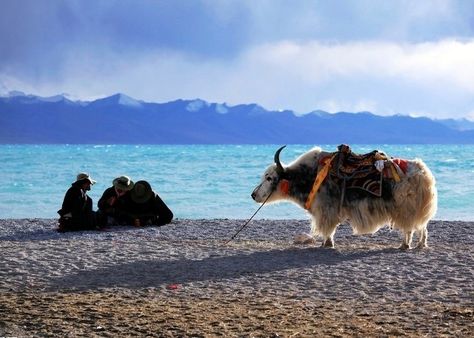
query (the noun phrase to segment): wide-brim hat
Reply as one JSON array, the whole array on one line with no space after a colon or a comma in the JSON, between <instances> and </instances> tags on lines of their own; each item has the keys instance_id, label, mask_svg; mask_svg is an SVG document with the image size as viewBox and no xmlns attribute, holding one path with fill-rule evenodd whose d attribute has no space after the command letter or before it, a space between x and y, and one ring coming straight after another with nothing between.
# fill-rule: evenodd
<instances>
[{"instance_id":1,"label":"wide-brim hat","mask_svg":"<svg viewBox=\"0 0 474 338\"><path fill-rule=\"evenodd\" d=\"M85 180L89 181L91 185L95 184L96 182L96 181L92 179L88 173L82 172L83 173L79 173L76 178L76 182L82 181Z\"/></svg>"},{"instance_id":2,"label":"wide-brim hat","mask_svg":"<svg viewBox=\"0 0 474 338\"><path fill-rule=\"evenodd\" d=\"M113 180L113 186L117 189L119 189L123 191L128 191L132 190L134 186L134 182L127 176L123 175L123 176L118 177Z\"/></svg>"},{"instance_id":3,"label":"wide-brim hat","mask_svg":"<svg viewBox=\"0 0 474 338\"><path fill-rule=\"evenodd\" d=\"M146 202L154 196L154 193L152 189L150 184L146 181L142 180L136 182L131 192L131 199L136 203L144 203Z\"/></svg>"}]
</instances>

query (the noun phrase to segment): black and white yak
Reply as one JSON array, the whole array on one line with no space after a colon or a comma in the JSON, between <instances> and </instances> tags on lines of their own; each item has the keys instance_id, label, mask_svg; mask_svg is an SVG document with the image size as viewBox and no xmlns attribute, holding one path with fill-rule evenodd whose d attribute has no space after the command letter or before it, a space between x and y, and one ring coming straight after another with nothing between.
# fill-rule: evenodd
<instances>
[{"instance_id":1,"label":"black and white yak","mask_svg":"<svg viewBox=\"0 0 474 338\"><path fill-rule=\"evenodd\" d=\"M387 225L402 232L404 237L400 249L409 249L414 232L418 232L419 240L417 247L422 248L427 246L427 224L437 211L437 192L435 186L435 179L431 172L422 160L418 159L410 160L404 160L402 172L397 165L398 179L384 177L381 181L381 193L380 198L360 189L348 189L342 185L340 181L329 173L323 179L316 193L312 192L315 178L335 153L326 152L317 147L303 154L289 165L285 166L280 162L281 147L275 154L274 159L275 163L268 167L264 174L261 182L254 190L251 195L254 200L259 203L289 200L306 209L312 218L311 237L321 236L323 240L322 247L335 247L333 238L338 225L347 221L352 227L355 234L370 234ZM386 158L385 163L392 164L394 160Z\"/></svg>"}]
</instances>

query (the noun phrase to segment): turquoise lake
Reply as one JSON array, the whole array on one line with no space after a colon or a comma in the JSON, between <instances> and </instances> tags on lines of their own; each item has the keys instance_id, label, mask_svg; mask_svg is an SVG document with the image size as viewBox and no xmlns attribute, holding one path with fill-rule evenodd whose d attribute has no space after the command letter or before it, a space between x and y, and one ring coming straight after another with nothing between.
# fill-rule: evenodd
<instances>
[{"instance_id":1,"label":"turquoise lake","mask_svg":"<svg viewBox=\"0 0 474 338\"><path fill-rule=\"evenodd\" d=\"M124 174L130 176L135 181L143 179L148 180L174 213L176 218L204 219L219 218L246 219L259 207L251 198L250 194L259 181L264 169L272 163L274 152L281 145L0 145L0 158L3 178L0 187L0 218L56 218L66 190L75 179L77 172L87 171L97 182L89 193L94 202L94 209L97 210L97 202L105 189L110 186L114 178ZM474 189L474 145L350 145L354 152L362 153L379 149L394 157L423 159L431 169L436 178L439 197L438 213L435 218L441 220L458 220L473 221ZM306 213L301 208L287 202L265 206L256 217L262 219L308 219ZM288 164L314 145L288 145L281 155L281 161ZM317 145L328 151L336 151L336 145Z\"/></svg>"}]
</instances>

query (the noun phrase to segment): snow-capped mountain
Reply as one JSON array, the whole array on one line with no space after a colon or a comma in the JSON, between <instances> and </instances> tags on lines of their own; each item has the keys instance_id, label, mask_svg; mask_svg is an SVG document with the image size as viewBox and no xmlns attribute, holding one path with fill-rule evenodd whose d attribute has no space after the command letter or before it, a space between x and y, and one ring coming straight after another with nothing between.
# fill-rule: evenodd
<instances>
[{"instance_id":1,"label":"snow-capped mountain","mask_svg":"<svg viewBox=\"0 0 474 338\"><path fill-rule=\"evenodd\" d=\"M91 101L74 101L66 94L44 97L29 95L16 91L0 97L0 143L81 143L110 144L114 143L131 144L147 143L152 144L232 144L265 143L284 144L288 143L321 144L357 143L362 144L406 144L413 143L444 144L449 143L474 144L474 122L467 120L434 120L427 118L417 118L406 116L378 116L369 112L351 113L343 112L332 114L318 110L302 115L296 114L292 111L270 111L256 104L243 104L230 106L225 103L210 103L200 99L188 100L177 100L165 103L153 103L140 101L121 93Z\"/></svg>"}]
</instances>

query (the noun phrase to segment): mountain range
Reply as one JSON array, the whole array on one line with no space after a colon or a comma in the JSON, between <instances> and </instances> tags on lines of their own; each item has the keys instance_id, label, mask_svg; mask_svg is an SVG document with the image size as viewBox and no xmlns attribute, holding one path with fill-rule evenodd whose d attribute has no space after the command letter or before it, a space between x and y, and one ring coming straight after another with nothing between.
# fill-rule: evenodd
<instances>
[{"instance_id":1,"label":"mountain range","mask_svg":"<svg viewBox=\"0 0 474 338\"><path fill-rule=\"evenodd\" d=\"M342 112L332 114L319 110L301 115L289 110L279 111L270 111L257 104L242 104L233 106L217 103L210 103L200 99L190 100L177 100L165 103L153 103L136 100L124 94L117 94L91 101L73 101L64 94L48 97L43 97L11 91L8 95L0 97L0 143L5 144L226 144L343 144L474 144L474 122L465 119L457 120L452 119L436 120L424 117L414 117L398 115L380 116L367 112L350 113Z\"/></svg>"}]
</instances>

